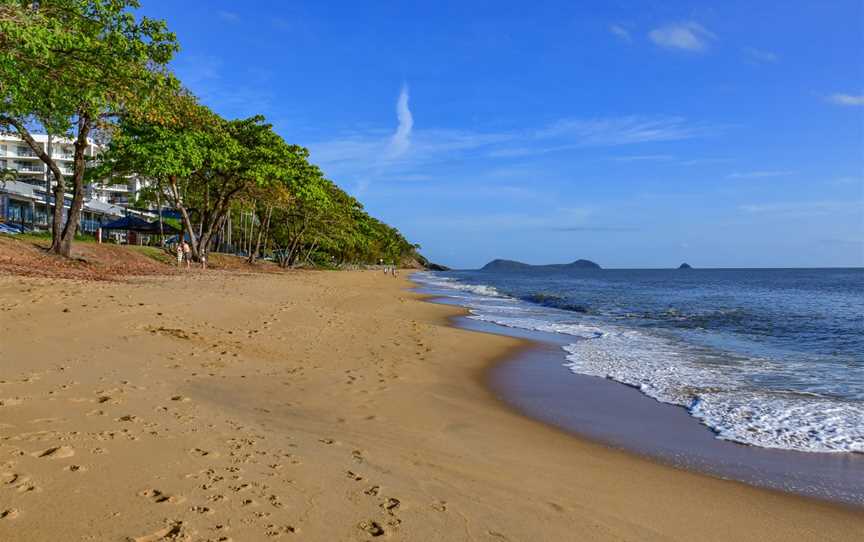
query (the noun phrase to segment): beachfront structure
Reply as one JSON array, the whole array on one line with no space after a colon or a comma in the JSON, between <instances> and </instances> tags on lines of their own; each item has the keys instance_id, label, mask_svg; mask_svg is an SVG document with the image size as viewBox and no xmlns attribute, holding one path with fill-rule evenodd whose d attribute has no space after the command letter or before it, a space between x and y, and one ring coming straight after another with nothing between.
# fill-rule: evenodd
<instances>
[{"instance_id":1,"label":"beachfront structure","mask_svg":"<svg viewBox=\"0 0 864 542\"><path fill-rule=\"evenodd\" d=\"M19 181L43 187L47 187L48 179L52 176L44 163L23 139L13 134L1 134L0 139L0 170L14 170ZM138 193L145 185L145 181L136 177L128 177L117 183L93 183L87 187L86 198L90 200L98 200L104 203L125 206L134 201ZM33 134L33 138L41 147L43 151L51 155L64 175L69 176L73 175L74 144L72 140L67 138L52 138L49 145L49 136L42 134ZM91 141L84 153L90 159L97 157L103 147Z\"/></svg>"},{"instance_id":2,"label":"beachfront structure","mask_svg":"<svg viewBox=\"0 0 864 542\"><path fill-rule=\"evenodd\" d=\"M14 179L0 182L0 221L34 229L49 229L54 202L53 188L56 182L45 164L23 139L13 134L0 134L0 170L12 171ZM85 187L85 202L82 210L80 232L93 234L104 224L129 214L128 207L133 204L140 190L146 186L146 182L138 177L132 176L111 183L91 183ZM50 154L57 163L64 176L73 175L74 142L67 138L50 138L43 134L33 134L33 139L40 145L43 152ZM86 158L91 159L98 157L102 147L91 140L85 152ZM71 195L67 193L64 198L63 206L68 209L71 202ZM67 178L67 188L71 188Z\"/></svg>"},{"instance_id":3,"label":"beachfront structure","mask_svg":"<svg viewBox=\"0 0 864 542\"><path fill-rule=\"evenodd\" d=\"M48 193L45 186L23 181L8 180L0 183L0 222L5 222L32 229L49 229L49 216L48 209L53 209L55 204L53 193ZM126 208L96 199L92 199L84 203L79 228L84 233L94 234L103 225L122 217L128 213ZM67 210L71 204L71 195L67 194L62 203Z\"/></svg>"},{"instance_id":4,"label":"beachfront structure","mask_svg":"<svg viewBox=\"0 0 864 542\"><path fill-rule=\"evenodd\" d=\"M37 155L23 139L13 134L2 134L0 138L0 169L8 169L15 170L20 180L26 182L45 185L49 173L47 167ZM32 134L33 139L41 146L41 150L51 155L57 163L64 175L72 175L73 169L74 146L73 141L65 138L52 138L49 151L49 136L42 134ZM98 153L98 145L90 144L84 153L89 157L95 157Z\"/></svg>"}]
</instances>

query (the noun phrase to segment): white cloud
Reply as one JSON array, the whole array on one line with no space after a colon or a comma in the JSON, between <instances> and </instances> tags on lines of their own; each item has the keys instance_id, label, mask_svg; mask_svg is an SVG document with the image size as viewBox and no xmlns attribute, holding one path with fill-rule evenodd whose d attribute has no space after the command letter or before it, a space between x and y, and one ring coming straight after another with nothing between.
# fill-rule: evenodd
<instances>
[{"instance_id":1,"label":"white cloud","mask_svg":"<svg viewBox=\"0 0 864 542\"><path fill-rule=\"evenodd\" d=\"M630 33L627 29L620 25L616 24L612 24L609 28L609 31L618 38L628 43L632 41Z\"/></svg>"},{"instance_id":2,"label":"white cloud","mask_svg":"<svg viewBox=\"0 0 864 542\"><path fill-rule=\"evenodd\" d=\"M864 201L801 201L797 202L773 202L757 204L750 204L740 205L739 209L749 214L770 215L780 217L794 218L803 217L827 215L848 211L856 211L860 209Z\"/></svg>"},{"instance_id":3,"label":"white cloud","mask_svg":"<svg viewBox=\"0 0 864 542\"><path fill-rule=\"evenodd\" d=\"M612 160L622 162L635 162L658 161L669 161L675 158L671 155L630 155L628 156L620 156L612 157Z\"/></svg>"},{"instance_id":4,"label":"white cloud","mask_svg":"<svg viewBox=\"0 0 864 542\"><path fill-rule=\"evenodd\" d=\"M768 51L749 47L745 47L743 50L750 60L760 63L776 63L779 59L778 54Z\"/></svg>"},{"instance_id":5,"label":"white cloud","mask_svg":"<svg viewBox=\"0 0 864 542\"><path fill-rule=\"evenodd\" d=\"M794 171L786 170L759 170L761 171L739 172L734 172L728 175L727 178L734 179L743 179L764 178L788 176L794 174Z\"/></svg>"},{"instance_id":6,"label":"white cloud","mask_svg":"<svg viewBox=\"0 0 864 542\"><path fill-rule=\"evenodd\" d=\"M706 129L688 124L683 117L661 117L626 116L594 119L562 119L534 133L539 138L563 137L574 140L582 146L595 145L621 145L637 143L667 141L687 139L695 136Z\"/></svg>"},{"instance_id":7,"label":"white cloud","mask_svg":"<svg viewBox=\"0 0 864 542\"><path fill-rule=\"evenodd\" d=\"M693 166L711 164L724 163L731 162L733 159L725 158L720 158L705 157L701 158L695 158L681 161L680 164L686 166Z\"/></svg>"},{"instance_id":8,"label":"white cloud","mask_svg":"<svg viewBox=\"0 0 864 542\"><path fill-rule=\"evenodd\" d=\"M398 123L397 128L391 139L386 158L391 159L397 158L405 153L409 148L411 144L411 136L414 122L412 113L409 108L409 95L407 85L403 85L396 104L396 108Z\"/></svg>"},{"instance_id":9,"label":"white cloud","mask_svg":"<svg viewBox=\"0 0 864 542\"><path fill-rule=\"evenodd\" d=\"M837 105L848 106L864 106L864 95L853 95L838 93L827 97L828 101Z\"/></svg>"},{"instance_id":10,"label":"white cloud","mask_svg":"<svg viewBox=\"0 0 864 542\"><path fill-rule=\"evenodd\" d=\"M832 180L831 184L838 185L859 185L864 186L864 176L860 177L846 176Z\"/></svg>"},{"instance_id":11,"label":"white cloud","mask_svg":"<svg viewBox=\"0 0 864 542\"><path fill-rule=\"evenodd\" d=\"M273 75L265 70L240 70L243 76L236 80L226 76L226 63L218 56L190 54L181 56L175 63L176 72L186 86L208 106L215 109L228 118L246 117L261 113L270 116L272 106L276 97L273 91L273 85L265 84ZM232 75L236 75L237 69L233 69Z\"/></svg>"},{"instance_id":12,"label":"white cloud","mask_svg":"<svg viewBox=\"0 0 864 542\"><path fill-rule=\"evenodd\" d=\"M224 21L231 22L236 22L240 20L239 14L230 11L222 10L217 11L217 16Z\"/></svg>"},{"instance_id":13,"label":"white cloud","mask_svg":"<svg viewBox=\"0 0 864 542\"><path fill-rule=\"evenodd\" d=\"M649 32L649 38L657 45L664 48L685 50L695 52L699 52L703 51L707 48L710 41L716 39L715 35L696 22L689 21L671 24L654 29Z\"/></svg>"},{"instance_id":14,"label":"white cloud","mask_svg":"<svg viewBox=\"0 0 864 542\"><path fill-rule=\"evenodd\" d=\"M437 228L444 229L451 229L458 232L476 232L489 231L496 232L507 231L548 230L568 228L573 231L580 227L588 229L588 221L594 211L589 208L566 208L558 207L536 212L525 212L473 213L465 215L453 215L439 214L432 218L418 218L418 220L427 220Z\"/></svg>"},{"instance_id":15,"label":"white cloud","mask_svg":"<svg viewBox=\"0 0 864 542\"><path fill-rule=\"evenodd\" d=\"M419 179L418 175L428 174L456 161L495 157L509 158L534 157L549 153L594 147L614 146L690 139L715 133L718 127L691 123L680 117L629 116L586 119L565 118L534 129L487 131L477 131L428 128L414 128L407 89L403 89L397 101L398 127L394 134L382 129L359 129L328 139L310 143L311 157L334 180L344 183L360 183L359 190L379 180L393 181ZM675 158L665 154L623 156L622 160L662 160ZM506 167L515 165L511 160Z\"/></svg>"}]
</instances>

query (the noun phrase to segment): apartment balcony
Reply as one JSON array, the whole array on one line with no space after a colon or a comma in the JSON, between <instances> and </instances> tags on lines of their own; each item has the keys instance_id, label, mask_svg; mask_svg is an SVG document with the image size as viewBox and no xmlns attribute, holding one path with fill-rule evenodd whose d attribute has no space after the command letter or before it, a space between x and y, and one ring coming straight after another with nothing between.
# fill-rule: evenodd
<instances>
[{"instance_id":1,"label":"apartment balcony","mask_svg":"<svg viewBox=\"0 0 864 542\"><path fill-rule=\"evenodd\" d=\"M98 185L93 187L95 190L103 192L122 193L129 193L130 191L128 185Z\"/></svg>"}]
</instances>

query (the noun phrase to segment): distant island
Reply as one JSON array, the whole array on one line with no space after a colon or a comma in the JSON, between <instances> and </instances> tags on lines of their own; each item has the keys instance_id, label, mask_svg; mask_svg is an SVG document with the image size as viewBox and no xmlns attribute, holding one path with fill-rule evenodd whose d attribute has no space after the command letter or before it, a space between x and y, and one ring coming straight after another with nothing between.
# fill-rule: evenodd
<instances>
[{"instance_id":1,"label":"distant island","mask_svg":"<svg viewBox=\"0 0 864 542\"><path fill-rule=\"evenodd\" d=\"M692 266L685 262L686 263L682 263L678 268L679 269L692 269Z\"/></svg>"},{"instance_id":2,"label":"distant island","mask_svg":"<svg viewBox=\"0 0 864 542\"><path fill-rule=\"evenodd\" d=\"M574 270L597 269L603 269L597 263L583 259L579 259L571 263L561 264L534 265L516 261L500 259L496 259L483 266L480 270L485 271L511 272L533 270Z\"/></svg>"}]
</instances>

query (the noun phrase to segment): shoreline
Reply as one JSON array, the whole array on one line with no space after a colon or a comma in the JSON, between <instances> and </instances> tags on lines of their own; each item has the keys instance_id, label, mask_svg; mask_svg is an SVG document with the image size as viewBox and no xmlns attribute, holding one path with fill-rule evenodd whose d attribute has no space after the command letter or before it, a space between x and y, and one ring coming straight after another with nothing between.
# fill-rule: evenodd
<instances>
[{"instance_id":1,"label":"shoreline","mask_svg":"<svg viewBox=\"0 0 864 542\"><path fill-rule=\"evenodd\" d=\"M508 327L468 318L470 311L460 304L459 299L430 288L425 283L414 283L428 302L456 307L464 311L450 320L452 326L476 332L516 338L528 343L527 347L489 367L484 382L504 407L520 415L571 436L665 466L717 479L737 481L747 486L864 511L864 456L852 453L811 453L792 450L764 448L716 438L715 433L696 419L682 406L660 402L634 387L612 380L574 373L565 367L566 357L560 348L573 341L550 333Z\"/></svg>"},{"instance_id":2,"label":"shoreline","mask_svg":"<svg viewBox=\"0 0 864 542\"><path fill-rule=\"evenodd\" d=\"M462 309L425 302L404 276L396 281L376 272L299 272L286 275L245 275L213 272L189 277L149 278L101 285L96 296L89 282L0 277L0 315L6 372L0 384L0 483L0 538L7 540L54 540L61 531L68 539L167 540L370 540L382 536L389 540L727 540L849 539L864 533L864 514L857 510L768 491L675 469L573 436L507 409L483 381L489 369L528 344L521 340L460 329L448 324Z\"/></svg>"},{"instance_id":3,"label":"shoreline","mask_svg":"<svg viewBox=\"0 0 864 542\"><path fill-rule=\"evenodd\" d=\"M864 497L858 492L864 472L856 468L864 465L864 458L849 454L818 454L787 450L765 449L735 442L716 439L712 431L691 417L685 407L659 402L643 394L636 388L614 381L566 372L559 346L537 340L535 344L513 354L488 368L485 384L494 392L504 408L577 438L664 466L707 477L736 482L752 488L864 511ZM587 391L591 399L568 402L567 407L604 406L620 418L612 420L608 414L579 416L575 422L563 406L556 404L564 394L579 394ZM843 466L843 472L831 472L834 481L843 483L844 494L835 485L827 485L815 475L786 478L794 467L824 467L826 463ZM552 372L562 368L562 383L551 390L547 387ZM549 392L549 399L526 400L519 394ZM498 331L477 329L455 322L459 327L481 333L504 334ZM681 439L672 447L660 445L664 439ZM530 368L528 365L548 364L542 368ZM524 377L529 383L513 383ZM622 416L630 418L625 425L621 420ZM540 377L532 372L548 374ZM659 434L645 435L654 430Z\"/></svg>"}]
</instances>

